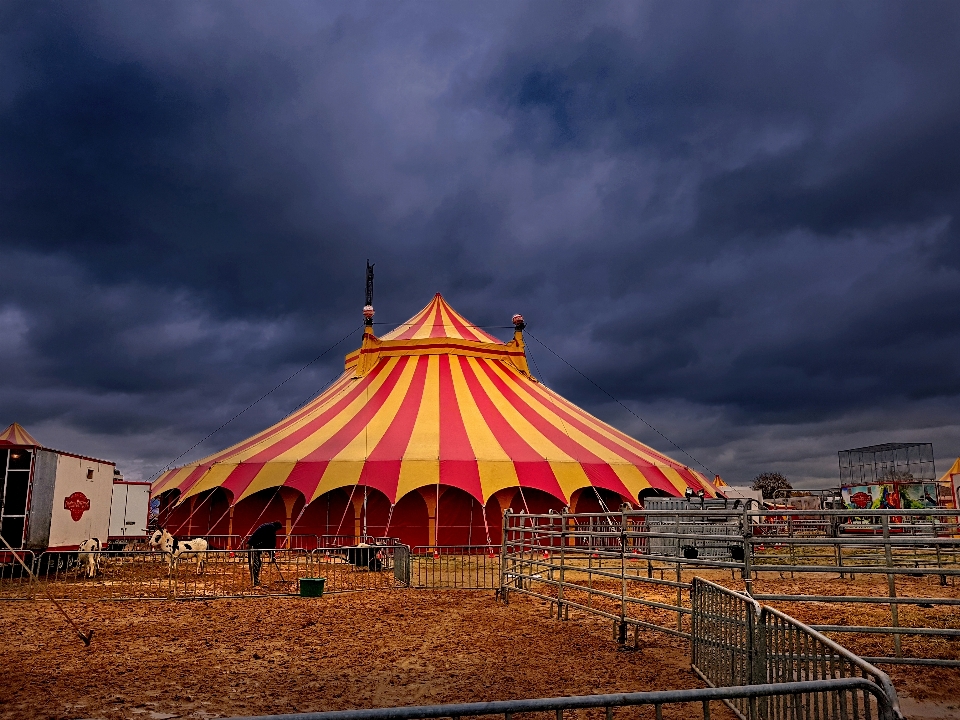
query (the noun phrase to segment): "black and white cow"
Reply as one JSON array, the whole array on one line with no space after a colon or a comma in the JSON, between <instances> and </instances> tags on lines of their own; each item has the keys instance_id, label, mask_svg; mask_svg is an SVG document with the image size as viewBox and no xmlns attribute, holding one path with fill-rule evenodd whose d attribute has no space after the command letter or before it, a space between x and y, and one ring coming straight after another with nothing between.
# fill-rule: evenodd
<instances>
[{"instance_id":1,"label":"black and white cow","mask_svg":"<svg viewBox=\"0 0 960 720\"><path fill-rule=\"evenodd\" d=\"M89 538L80 544L77 558L79 567L88 578L92 578L100 571L100 555L103 549L100 539L96 538Z\"/></svg>"},{"instance_id":2,"label":"black and white cow","mask_svg":"<svg viewBox=\"0 0 960 720\"><path fill-rule=\"evenodd\" d=\"M159 540L159 549L167 558L171 572L181 558L185 560L195 559L197 563L197 574L202 574L207 556L209 545L205 539L199 538L183 541L178 540L164 529Z\"/></svg>"},{"instance_id":3,"label":"black and white cow","mask_svg":"<svg viewBox=\"0 0 960 720\"><path fill-rule=\"evenodd\" d=\"M209 546L207 540L200 538L196 538L191 540L177 542L175 539L174 554L174 560L185 559L195 559L197 563L197 575L202 574L203 572Z\"/></svg>"}]
</instances>

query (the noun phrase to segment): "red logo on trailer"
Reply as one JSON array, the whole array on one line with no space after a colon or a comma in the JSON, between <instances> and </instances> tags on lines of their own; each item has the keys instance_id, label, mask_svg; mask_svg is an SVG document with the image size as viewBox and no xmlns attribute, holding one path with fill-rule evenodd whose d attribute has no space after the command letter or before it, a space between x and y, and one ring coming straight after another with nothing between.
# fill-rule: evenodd
<instances>
[{"instance_id":1,"label":"red logo on trailer","mask_svg":"<svg viewBox=\"0 0 960 720\"><path fill-rule=\"evenodd\" d=\"M64 500L64 508L70 511L71 517L73 521L78 522L85 511L89 510L91 506L90 501L83 493L78 491L72 494Z\"/></svg>"}]
</instances>

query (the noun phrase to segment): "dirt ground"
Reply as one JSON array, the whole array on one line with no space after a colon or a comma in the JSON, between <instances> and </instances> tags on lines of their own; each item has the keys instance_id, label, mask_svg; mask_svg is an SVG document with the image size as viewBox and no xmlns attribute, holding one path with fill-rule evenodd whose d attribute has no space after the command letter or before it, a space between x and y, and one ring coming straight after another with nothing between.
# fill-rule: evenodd
<instances>
[{"instance_id":1,"label":"dirt ground","mask_svg":"<svg viewBox=\"0 0 960 720\"><path fill-rule=\"evenodd\" d=\"M0 718L95 718L154 720L170 717L211 717L646 690L703 686L690 670L686 643L658 633L645 633L641 652L617 652L608 623L586 617L563 623L550 619L542 603L514 596L508 608L496 602L492 592L389 590L306 598L219 600L203 602L107 602L66 605L84 628L93 628L93 643L86 649L47 602L0 602L0 639L5 647L0 672ZM668 709L666 717L684 717L683 707ZM714 708L714 717L733 717L719 705Z\"/></svg>"},{"instance_id":2,"label":"dirt ground","mask_svg":"<svg viewBox=\"0 0 960 720\"><path fill-rule=\"evenodd\" d=\"M154 720L260 714L702 687L690 669L686 642L657 632L642 633L640 652L617 652L608 621L572 611L569 623L550 619L545 603L513 593L509 608L495 601L492 591L437 591L393 589L325 596L319 599L277 598L180 602L116 601L65 604L83 628L94 629L92 646L86 649L48 602L0 602L0 637L4 650L0 673L0 718L94 718ZM908 718L960 717L960 669L885 666L910 711ZM838 607L804 604L791 609L813 621L818 611L835 617ZM676 614L651 612L649 619L674 624ZM688 717L684 707L665 708L665 717ZM826 580L822 590L837 595L838 584ZM617 711L618 720L642 716L634 711ZM713 717L733 717L718 703ZM863 643L866 637L837 638ZM853 595L862 589L847 586Z\"/></svg>"}]
</instances>

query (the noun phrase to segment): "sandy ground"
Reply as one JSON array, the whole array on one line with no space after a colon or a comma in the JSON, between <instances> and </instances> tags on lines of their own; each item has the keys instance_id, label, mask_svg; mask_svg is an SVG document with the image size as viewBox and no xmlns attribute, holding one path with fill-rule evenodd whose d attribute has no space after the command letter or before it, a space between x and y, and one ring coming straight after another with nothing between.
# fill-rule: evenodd
<instances>
[{"instance_id":1,"label":"sandy ground","mask_svg":"<svg viewBox=\"0 0 960 720\"><path fill-rule=\"evenodd\" d=\"M569 623L551 619L543 601L512 594L509 608L495 601L493 592L388 589L328 596L320 599L266 598L168 603L168 601L110 601L66 604L84 628L93 628L95 641L88 650L73 635L48 602L0 602L0 640L5 651L0 665L0 718L134 718L207 717L697 687L685 641L651 631L642 634L640 652L617 652L608 621L572 611ZM960 669L885 666L904 700L910 718L960 718ZM808 622L885 625L889 606L868 609L838 605L772 603ZM805 592L874 595L876 580L804 577ZM926 650L928 655L960 657L960 642L929 638L905 641L905 649ZM889 639L855 635L837 636L838 641L864 654L888 654ZM956 596L957 587L942 588L928 580L904 580L901 594ZM922 610L924 626L956 626L960 611ZM799 589L789 577L764 580L757 591L780 592ZM645 619L675 627L677 614L647 609ZM715 577L734 588L739 582L718 572ZM667 717L687 717L682 707L666 713ZM715 718L732 716L721 706L714 708ZM676 592L658 587L649 597ZM616 717L640 716L633 711L622 711ZM908 647L918 641L932 645L924 648Z\"/></svg>"},{"instance_id":2,"label":"sandy ground","mask_svg":"<svg viewBox=\"0 0 960 720\"><path fill-rule=\"evenodd\" d=\"M508 608L496 602L492 592L391 590L329 596L319 599L252 599L170 603L140 601L67 604L83 626L94 629L92 647L85 648L46 602L0 602L0 640L5 648L0 673L0 718L121 718L206 717L614 692L702 686L690 670L686 644L659 633L645 633L641 652L617 652L608 623L585 617L563 623L550 619L542 602L514 597ZM685 717L684 708L675 708L666 717ZM733 717L718 704L714 717ZM625 711L616 717L639 717Z\"/></svg>"}]
</instances>

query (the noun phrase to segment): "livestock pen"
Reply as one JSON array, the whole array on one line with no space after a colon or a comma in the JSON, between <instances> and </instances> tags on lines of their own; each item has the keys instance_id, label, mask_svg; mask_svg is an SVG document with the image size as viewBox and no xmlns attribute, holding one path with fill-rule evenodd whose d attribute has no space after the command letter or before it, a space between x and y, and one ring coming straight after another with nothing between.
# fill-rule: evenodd
<instances>
[{"instance_id":1,"label":"livestock pen","mask_svg":"<svg viewBox=\"0 0 960 720\"><path fill-rule=\"evenodd\" d=\"M532 594L549 602L558 615L567 616L571 609L601 615L618 624L621 643L628 628L650 628L689 638L690 590L694 574L720 582L764 602L772 602L819 630L845 639L875 663L960 666L960 619L950 610L960 604L956 511L896 511L900 526L912 528L913 532L892 533L891 511L816 511L808 515L846 520L872 513L878 520L874 534L853 536L809 533L809 525L800 533L770 535L768 518L783 515L760 510L718 508L704 511L628 511L600 514L507 514L502 557L502 588Z\"/></svg>"}]
</instances>

